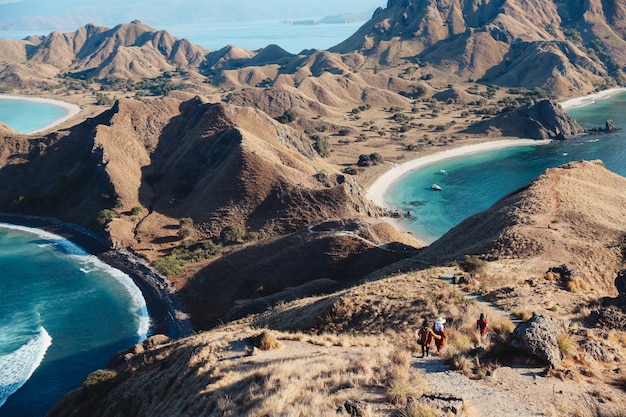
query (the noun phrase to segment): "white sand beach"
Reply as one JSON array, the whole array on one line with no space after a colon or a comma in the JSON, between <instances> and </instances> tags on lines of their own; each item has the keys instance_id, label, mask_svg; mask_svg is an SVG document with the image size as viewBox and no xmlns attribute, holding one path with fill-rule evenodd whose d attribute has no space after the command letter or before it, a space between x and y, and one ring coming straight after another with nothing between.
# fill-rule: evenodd
<instances>
[{"instance_id":1,"label":"white sand beach","mask_svg":"<svg viewBox=\"0 0 626 417\"><path fill-rule=\"evenodd\" d=\"M80 106L59 100L38 97L16 96L10 95L0 94L0 99L23 100L44 103L50 104L64 108L68 112L64 116L41 128L33 131L28 132L28 134L31 134L47 130L71 118L80 112L81 110Z\"/></svg>"},{"instance_id":2,"label":"white sand beach","mask_svg":"<svg viewBox=\"0 0 626 417\"><path fill-rule=\"evenodd\" d=\"M595 103L597 101L607 99L616 94L626 91L626 87L618 87L616 88L612 88L588 95L567 100L563 102L559 103L564 110L567 110L584 106Z\"/></svg>"},{"instance_id":3,"label":"white sand beach","mask_svg":"<svg viewBox=\"0 0 626 417\"><path fill-rule=\"evenodd\" d=\"M381 207L391 208L386 202L384 198L386 191L400 178L405 174L411 171L448 159L476 153L501 149L517 146L524 146L544 144L551 142L547 140L518 139L513 139L509 140L501 140L481 143L463 146L439 152L429 155L395 166L380 176L369 188L366 195L370 200Z\"/></svg>"}]
</instances>

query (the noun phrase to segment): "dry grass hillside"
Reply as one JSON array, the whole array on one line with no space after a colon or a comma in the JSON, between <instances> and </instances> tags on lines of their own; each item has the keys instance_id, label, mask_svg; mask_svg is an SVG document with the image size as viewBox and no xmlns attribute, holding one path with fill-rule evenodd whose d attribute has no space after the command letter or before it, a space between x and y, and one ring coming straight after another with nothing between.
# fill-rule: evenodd
<instances>
[{"instance_id":1,"label":"dry grass hillside","mask_svg":"<svg viewBox=\"0 0 626 417\"><path fill-rule=\"evenodd\" d=\"M516 260L539 273L564 264L576 272L572 278L571 287L581 286L593 293L615 296L614 279L624 266L622 241L626 227L626 217L623 209L626 203L626 179L607 170L601 161L581 161L550 169L527 185L503 198L486 211L472 216L458 225L417 255L420 260L438 264L454 261L462 261L466 255L478 256L490 260ZM521 279L517 273L512 273L508 280L512 283Z\"/></svg>"},{"instance_id":2,"label":"dry grass hillside","mask_svg":"<svg viewBox=\"0 0 626 417\"><path fill-rule=\"evenodd\" d=\"M540 1L471 1L443 0L409 1L389 1L385 9L379 9L372 19L347 40L333 48L331 51L345 53L359 51L368 57L369 65L396 65L403 60L414 60L420 63L428 63L464 78L483 79L496 84L510 86L541 87L556 94L565 95L572 91L592 91L596 85L606 82L607 76L622 77L623 55L616 50L624 47L623 29L624 15L619 12L618 2Z\"/></svg>"}]
</instances>

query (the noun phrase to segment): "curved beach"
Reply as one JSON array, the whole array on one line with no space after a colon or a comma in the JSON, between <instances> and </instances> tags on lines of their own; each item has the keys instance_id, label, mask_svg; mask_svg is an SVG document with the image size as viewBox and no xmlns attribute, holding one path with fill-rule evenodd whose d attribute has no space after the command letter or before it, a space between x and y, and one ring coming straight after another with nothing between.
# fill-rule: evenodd
<instances>
[{"instance_id":1,"label":"curved beach","mask_svg":"<svg viewBox=\"0 0 626 417\"><path fill-rule=\"evenodd\" d=\"M376 179L368 189L366 196L372 201L378 205L385 208L393 209L385 200L385 195L388 189L405 174L411 171L448 159L476 153L502 149L510 147L535 145L549 143L549 140L518 139L505 139L462 146L437 152L433 154L421 157L395 166ZM588 95L567 100L559 103L565 110L581 107L595 103L597 101L607 99L619 93L626 92L626 88L621 87L606 90Z\"/></svg>"},{"instance_id":2,"label":"curved beach","mask_svg":"<svg viewBox=\"0 0 626 417\"><path fill-rule=\"evenodd\" d=\"M61 100L37 97L19 96L0 94L0 99L20 100L43 103L54 105L65 109L67 113L63 116L43 127L32 131L27 132L27 134L32 134L44 131L68 120L78 114L81 110L80 106L70 103Z\"/></svg>"},{"instance_id":3,"label":"curved beach","mask_svg":"<svg viewBox=\"0 0 626 417\"><path fill-rule=\"evenodd\" d=\"M178 338L190 335L193 330L189 317L183 312L182 304L173 286L169 281L154 270L147 262L127 251L123 250L110 251L108 243L90 231L78 225L62 222L56 219L43 217L5 213L0 213L0 222L42 230L69 240L89 253L97 257L110 266L121 271L130 277L141 292L146 304L150 318L150 334L165 334L173 338Z\"/></svg>"},{"instance_id":4,"label":"curved beach","mask_svg":"<svg viewBox=\"0 0 626 417\"><path fill-rule=\"evenodd\" d=\"M518 146L525 146L549 143L549 140L519 139L508 139L461 146L418 158L399 165L395 166L377 178L369 188L366 195L373 202L382 207L391 208L384 199L387 190L404 175L411 171L445 160L471 154L508 148Z\"/></svg>"}]
</instances>

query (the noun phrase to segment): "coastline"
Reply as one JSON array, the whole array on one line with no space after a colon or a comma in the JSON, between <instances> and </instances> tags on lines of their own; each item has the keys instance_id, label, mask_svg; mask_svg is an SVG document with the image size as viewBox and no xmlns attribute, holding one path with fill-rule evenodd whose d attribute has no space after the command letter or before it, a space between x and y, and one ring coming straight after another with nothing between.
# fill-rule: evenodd
<instances>
[{"instance_id":1,"label":"coastline","mask_svg":"<svg viewBox=\"0 0 626 417\"><path fill-rule=\"evenodd\" d=\"M97 257L108 265L128 275L139 289L145 301L150 318L150 332L148 336L155 334L165 334L172 338L176 339L190 335L194 331L188 317L183 311L182 304L172 284L157 272L144 260L125 250L111 250L107 242L90 231L79 225L63 222L53 218L5 213L0 213L0 223L22 226L42 230L69 240L83 249L88 253Z\"/></svg>"},{"instance_id":2,"label":"coastline","mask_svg":"<svg viewBox=\"0 0 626 417\"><path fill-rule=\"evenodd\" d=\"M80 106L60 100L40 97L18 96L4 94L0 94L0 99L19 100L29 101L49 104L61 107L67 111L67 114L43 127L35 130L24 133L28 135L38 133L49 129L68 120L82 111Z\"/></svg>"},{"instance_id":3,"label":"coastline","mask_svg":"<svg viewBox=\"0 0 626 417\"><path fill-rule=\"evenodd\" d=\"M378 177L367 190L366 197L379 206L388 209L393 209L387 203L384 198L387 191L390 187L404 175L413 170L421 168L445 160L475 153L496 150L518 146L527 146L545 144L551 142L547 140L521 139L505 139L503 140L491 141L468 145L452 148L417 158L402 164L395 166Z\"/></svg>"},{"instance_id":4,"label":"coastline","mask_svg":"<svg viewBox=\"0 0 626 417\"><path fill-rule=\"evenodd\" d=\"M626 87L616 87L587 95L567 100L559 103L564 110L568 110L572 109L586 106L595 103L596 101L608 99L614 95L624 92L626 92Z\"/></svg>"}]
</instances>

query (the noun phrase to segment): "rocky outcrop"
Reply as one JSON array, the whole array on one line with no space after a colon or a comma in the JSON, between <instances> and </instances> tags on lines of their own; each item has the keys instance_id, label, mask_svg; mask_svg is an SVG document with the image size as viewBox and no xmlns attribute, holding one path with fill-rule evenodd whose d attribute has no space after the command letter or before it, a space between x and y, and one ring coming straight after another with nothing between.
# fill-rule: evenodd
<instances>
[{"instance_id":1,"label":"rocky outcrop","mask_svg":"<svg viewBox=\"0 0 626 417\"><path fill-rule=\"evenodd\" d=\"M377 10L372 19L364 25L352 36L330 50L345 53L358 51L367 56L371 65L391 65L410 57L466 79L471 78L505 86L539 87L558 95L594 91L594 85L608 75L619 79L624 76L622 68L626 62L623 33L625 25L623 10L612 1L610 7L599 0L579 3L538 0L522 1L403 0L387 2L387 8ZM587 47L602 52L603 62L598 60L596 53L587 53ZM583 35L572 30L575 26Z\"/></svg>"},{"instance_id":2,"label":"rocky outcrop","mask_svg":"<svg viewBox=\"0 0 626 417\"><path fill-rule=\"evenodd\" d=\"M558 336L561 331L558 323L556 319L533 313L533 317L529 320L518 325L510 337L509 343L512 347L525 353L531 355L553 367L558 367L562 360L557 340Z\"/></svg>"},{"instance_id":3,"label":"rocky outcrop","mask_svg":"<svg viewBox=\"0 0 626 417\"><path fill-rule=\"evenodd\" d=\"M490 119L476 123L467 128L466 133L486 134L497 129L501 135L534 139L555 139L560 140L578 137L585 134L586 130L573 118L565 113L560 105L547 99L536 103L528 104L511 111L501 113Z\"/></svg>"}]
</instances>

